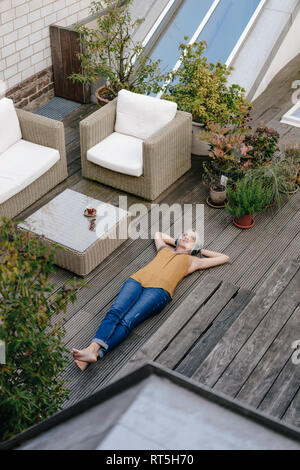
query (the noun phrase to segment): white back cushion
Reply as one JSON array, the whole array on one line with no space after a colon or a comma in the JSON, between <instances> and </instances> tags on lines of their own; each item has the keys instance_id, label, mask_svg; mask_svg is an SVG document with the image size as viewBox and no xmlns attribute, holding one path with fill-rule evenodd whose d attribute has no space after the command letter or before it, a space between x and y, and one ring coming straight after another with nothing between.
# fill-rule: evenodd
<instances>
[{"instance_id":1,"label":"white back cushion","mask_svg":"<svg viewBox=\"0 0 300 470\"><path fill-rule=\"evenodd\" d=\"M135 93L126 90L122 90L118 93L116 117L115 131L119 133L130 135L137 138L145 140L168 123L175 117L177 109L177 104L173 102Z\"/></svg>"},{"instance_id":2,"label":"white back cushion","mask_svg":"<svg viewBox=\"0 0 300 470\"><path fill-rule=\"evenodd\" d=\"M22 137L19 121L15 110L14 105L12 100L7 98L2 98L0 101L0 154L6 151L10 147L18 142Z\"/></svg>"}]
</instances>

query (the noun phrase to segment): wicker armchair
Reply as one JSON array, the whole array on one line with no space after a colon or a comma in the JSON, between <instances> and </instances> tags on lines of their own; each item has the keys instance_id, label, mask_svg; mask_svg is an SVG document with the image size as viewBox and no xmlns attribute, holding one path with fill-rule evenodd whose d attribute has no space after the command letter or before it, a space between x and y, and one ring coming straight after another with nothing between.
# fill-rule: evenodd
<instances>
[{"instance_id":1,"label":"wicker armchair","mask_svg":"<svg viewBox=\"0 0 300 470\"><path fill-rule=\"evenodd\" d=\"M117 98L80 122L81 153L82 165L82 176L139 196L151 201L155 199L187 171L191 168L191 148L192 126L192 116L188 113L177 111L175 117L166 125L149 137L142 141L142 148L143 171L140 177L117 172L101 166L88 160L87 155L88 150L114 133L116 117L117 103ZM120 154L122 154L122 148L120 148Z\"/></svg>"},{"instance_id":2,"label":"wicker armchair","mask_svg":"<svg viewBox=\"0 0 300 470\"><path fill-rule=\"evenodd\" d=\"M0 204L0 218L4 216L12 218L17 215L36 201L62 181L67 178L67 166L65 144L64 128L63 123L22 110L16 109L16 111L19 121L23 140L32 143L58 150L60 158L53 166L19 192ZM0 175L1 173L1 154L0 156Z\"/></svg>"}]
</instances>

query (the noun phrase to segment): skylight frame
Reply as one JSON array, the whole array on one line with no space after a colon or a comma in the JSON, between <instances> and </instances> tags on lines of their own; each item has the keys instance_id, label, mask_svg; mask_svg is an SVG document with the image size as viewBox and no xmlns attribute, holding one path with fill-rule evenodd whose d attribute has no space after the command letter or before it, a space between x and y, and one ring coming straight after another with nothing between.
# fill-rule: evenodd
<instances>
[{"instance_id":1,"label":"skylight frame","mask_svg":"<svg viewBox=\"0 0 300 470\"><path fill-rule=\"evenodd\" d=\"M260 0L260 2L257 7L253 14L249 20L249 21L235 45L225 63L228 66L230 66L245 40L252 28L256 20L261 12L267 1L268 0Z\"/></svg>"},{"instance_id":2,"label":"skylight frame","mask_svg":"<svg viewBox=\"0 0 300 470\"><path fill-rule=\"evenodd\" d=\"M293 116L294 113L300 109L300 101L298 101L288 112L284 114L280 122L284 124L292 125L292 126L300 128L300 117L297 117Z\"/></svg>"},{"instance_id":3,"label":"skylight frame","mask_svg":"<svg viewBox=\"0 0 300 470\"><path fill-rule=\"evenodd\" d=\"M260 0L259 4L252 15L230 54L229 55L225 63L228 66L230 66L245 40L262 10L268 0ZM215 11L221 1L222 0L214 0L211 6L205 16L202 20L188 44L193 44L197 39L201 32L203 30ZM174 73L179 68L181 64L180 57L174 66L172 70ZM163 90L156 95L157 98L161 98L169 82L166 82L163 87ZM158 26L162 21L165 15L161 14L159 20L156 22L154 30L158 29ZM174 4L175 0L171 0L165 9L165 10L169 12L170 6ZM150 41L150 36L148 33L146 43Z\"/></svg>"}]
</instances>

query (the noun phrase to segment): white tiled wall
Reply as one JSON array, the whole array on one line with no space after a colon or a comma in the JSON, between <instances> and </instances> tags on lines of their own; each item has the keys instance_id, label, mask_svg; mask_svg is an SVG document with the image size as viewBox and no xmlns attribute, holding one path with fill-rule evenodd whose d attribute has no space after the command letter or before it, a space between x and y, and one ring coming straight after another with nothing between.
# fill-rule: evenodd
<instances>
[{"instance_id":1,"label":"white tiled wall","mask_svg":"<svg viewBox=\"0 0 300 470\"><path fill-rule=\"evenodd\" d=\"M88 16L91 0L0 0L0 80L4 80L10 89L22 81L50 66L51 62L50 40L49 33L49 24L55 23L64 26L68 26Z\"/></svg>"}]
</instances>

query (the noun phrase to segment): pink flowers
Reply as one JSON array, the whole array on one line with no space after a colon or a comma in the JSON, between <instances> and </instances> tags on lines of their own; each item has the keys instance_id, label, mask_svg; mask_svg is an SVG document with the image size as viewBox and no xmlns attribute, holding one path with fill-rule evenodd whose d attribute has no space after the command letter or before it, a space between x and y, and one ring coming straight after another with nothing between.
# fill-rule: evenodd
<instances>
[{"instance_id":1,"label":"pink flowers","mask_svg":"<svg viewBox=\"0 0 300 470\"><path fill-rule=\"evenodd\" d=\"M248 151L248 147L244 145L245 146L242 146L240 150L241 150L241 154L244 156L246 156Z\"/></svg>"}]
</instances>

